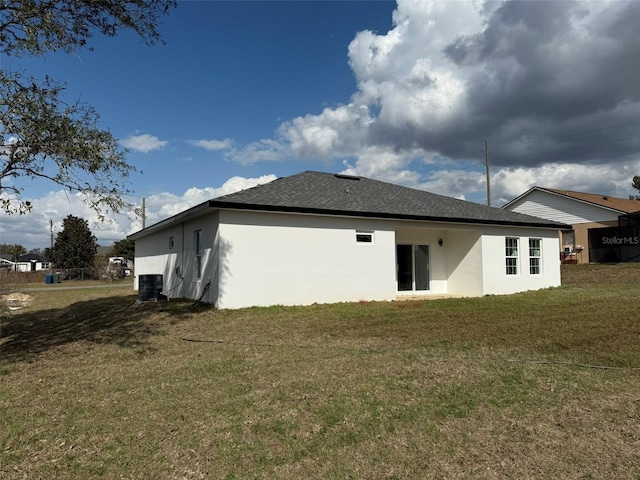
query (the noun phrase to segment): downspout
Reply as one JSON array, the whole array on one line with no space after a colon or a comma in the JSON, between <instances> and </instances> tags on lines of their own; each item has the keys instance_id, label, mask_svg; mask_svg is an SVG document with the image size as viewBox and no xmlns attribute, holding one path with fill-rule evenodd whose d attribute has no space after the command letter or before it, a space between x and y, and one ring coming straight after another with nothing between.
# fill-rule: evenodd
<instances>
[{"instance_id":1,"label":"downspout","mask_svg":"<svg viewBox=\"0 0 640 480\"><path fill-rule=\"evenodd\" d=\"M182 235L181 242L181 253L180 262L181 276L183 276L185 272L184 272L183 268L184 262L184 222L181 222L181 237Z\"/></svg>"}]
</instances>

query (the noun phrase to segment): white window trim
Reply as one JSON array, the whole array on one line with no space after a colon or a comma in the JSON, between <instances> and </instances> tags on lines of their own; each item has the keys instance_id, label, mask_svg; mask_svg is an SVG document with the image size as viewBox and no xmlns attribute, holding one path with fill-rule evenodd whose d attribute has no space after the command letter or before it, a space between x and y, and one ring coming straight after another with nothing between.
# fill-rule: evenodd
<instances>
[{"instance_id":1,"label":"white window trim","mask_svg":"<svg viewBox=\"0 0 640 480\"><path fill-rule=\"evenodd\" d=\"M520 276L520 253L521 243L519 237L505 237L504 248L505 248L504 255L504 261L505 275L509 277ZM507 255L507 240L515 240L516 244L516 255ZM508 269L507 262L508 259L515 259L515 273L509 273L507 269Z\"/></svg>"},{"instance_id":2,"label":"white window trim","mask_svg":"<svg viewBox=\"0 0 640 480\"><path fill-rule=\"evenodd\" d=\"M375 243L375 238L374 233L373 231L357 230L355 232L355 240L357 244L362 245L374 245ZM359 240L359 236L366 236L370 238L370 241L363 241Z\"/></svg>"},{"instance_id":3,"label":"white window trim","mask_svg":"<svg viewBox=\"0 0 640 480\"><path fill-rule=\"evenodd\" d=\"M529 274L535 276L541 276L543 273L543 264L542 260L543 256L542 253L543 243L541 238L530 238L528 244L529 266ZM531 256L531 248L530 241L535 240L539 242L539 256ZM539 262L538 267L538 273L531 273L531 259L538 259Z\"/></svg>"}]
</instances>

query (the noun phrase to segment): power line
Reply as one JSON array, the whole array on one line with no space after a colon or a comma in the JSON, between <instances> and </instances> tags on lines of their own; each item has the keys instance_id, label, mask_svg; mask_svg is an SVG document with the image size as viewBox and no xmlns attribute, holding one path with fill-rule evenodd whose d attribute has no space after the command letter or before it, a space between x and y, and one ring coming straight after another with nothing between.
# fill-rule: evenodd
<instances>
[{"instance_id":1,"label":"power line","mask_svg":"<svg viewBox=\"0 0 640 480\"><path fill-rule=\"evenodd\" d=\"M462 158L471 157L472 155L479 154L484 152L484 149L479 149L464 155L461 155L458 157ZM481 162L482 163L484 163L483 159Z\"/></svg>"}]
</instances>

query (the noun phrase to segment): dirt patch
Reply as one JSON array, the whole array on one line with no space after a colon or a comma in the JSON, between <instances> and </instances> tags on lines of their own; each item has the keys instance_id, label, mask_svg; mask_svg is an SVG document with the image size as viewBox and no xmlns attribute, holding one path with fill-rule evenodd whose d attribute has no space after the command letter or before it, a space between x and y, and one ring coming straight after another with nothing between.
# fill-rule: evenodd
<instances>
[{"instance_id":1,"label":"dirt patch","mask_svg":"<svg viewBox=\"0 0 640 480\"><path fill-rule=\"evenodd\" d=\"M23 293L16 292L0 296L0 305L6 306L9 311L19 310L26 307L30 305L33 299L30 295L25 294Z\"/></svg>"}]
</instances>

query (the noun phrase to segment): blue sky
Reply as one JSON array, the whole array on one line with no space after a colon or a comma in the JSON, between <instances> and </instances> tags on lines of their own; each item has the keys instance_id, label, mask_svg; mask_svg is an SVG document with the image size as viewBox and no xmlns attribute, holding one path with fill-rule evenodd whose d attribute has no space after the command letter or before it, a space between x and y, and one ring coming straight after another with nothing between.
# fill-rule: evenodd
<instances>
[{"instance_id":1,"label":"blue sky","mask_svg":"<svg viewBox=\"0 0 640 480\"><path fill-rule=\"evenodd\" d=\"M69 98L80 98L97 109L101 116L101 123L121 140L136 135L151 135L166 143L163 148L144 153L131 149L129 161L145 173L135 177L135 191L140 197L166 191L181 192L189 188L218 185L234 175L259 176L268 173L287 176L293 169L285 164L253 165L241 168L225 159L222 152L193 146L187 141L201 139L231 140L238 146L271 136L284 120L348 101L356 86L347 58L347 46L358 31L368 28L387 32L395 2L183 2L164 19L160 28L165 44L148 47L132 34L123 34L113 39L96 37L92 44L94 51L84 51L75 56L62 53L28 61L21 59L16 64L26 64L30 72L65 80ZM309 168L331 168L331 164L322 163Z\"/></svg>"},{"instance_id":2,"label":"blue sky","mask_svg":"<svg viewBox=\"0 0 640 480\"><path fill-rule=\"evenodd\" d=\"M631 178L640 172L640 93L637 88L640 71L640 45L632 19L640 17L640 2L510 2L402 0L398 1L290 1L182 2L162 20L160 31L165 43L146 47L130 32L111 38L94 37L91 51L83 50L74 55L59 53L40 58L2 58L2 68L23 69L37 75L47 74L67 83L67 99L80 99L100 112L102 128L108 128L129 149L128 162L144 173L134 174L131 185L137 204L145 196L150 224L218 195L305 170L318 170L361 175L478 202L487 202L483 146L485 136L490 140L493 205L500 205L536 185L625 197L636 192L630 188ZM88 219L101 245L107 245L139 229L141 220L129 213L114 217L106 224L99 223L77 196L60 191L54 184L33 181L23 192L35 204L31 215L0 217L0 243L20 243L29 248L48 247L50 217L59 231L62 218L71 213Z\"/></svg>"}]
</instances>

